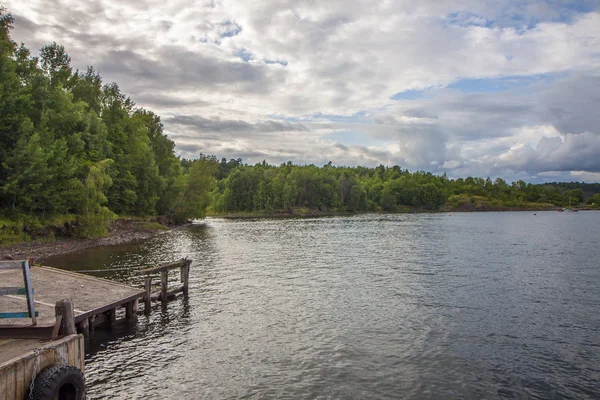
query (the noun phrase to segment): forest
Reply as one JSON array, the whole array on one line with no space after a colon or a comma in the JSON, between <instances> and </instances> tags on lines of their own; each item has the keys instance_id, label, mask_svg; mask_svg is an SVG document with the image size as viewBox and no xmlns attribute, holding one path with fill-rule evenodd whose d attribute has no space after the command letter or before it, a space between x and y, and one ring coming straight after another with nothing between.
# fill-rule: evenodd
<instances>
[{"instance_id":1,"label":"forest","mask_svg":"<svg viewBox=\"0 0 600 400\"><path fill-rule=\"evenodd\" d=\"M176 154L174 142L168 138L158 115L139 107L121 91L116 83L104 83L99 73L89 66L86 71L73 70L70 58L64 47L54 43L45 45L36 57L22 44L18 45L9 37L14 18L0 7L0 244L51 236L56 234L86 238L106 235L116 217L149 218L159 216L176 223L203 217L207 214L256 213L262 214L291 213L299 209L316 213L396 212L409 211L519 209L540 209L584 203L600 205L600 184L560 183L536 185L520 181L509 184L501 179L467 178L453 179L423 171L411 172L398 166L362 167L300 165L289 162L276 166L264 162L249 166L240 159L221 159L200 154L197 159L183 159Z\"/></svg>"},{"instance_id":2,"label":"forest","mask_svg":"<svg viewBox=\"0 0 600 400\"><path fill-rule=\"evenodd\" d=\"M62 229L64 234L82 237L103 236L116 216L139 216L164 215L177 222L203 216L216 165L204 158L184 163L174 154L174 144L165 134L159 117L152 112L138 107L113 83L104 84L99 74L91 67L84 71L73 71L66 49L55 43L44 46L35 58L23 44L18 45L9 37L14 18L5 9L0 9L0 243L51 233L54 226Z\"/></svg>"},{"instance_id":3,"label":"forest","mask_svg":"<svg viewBox=\"0 0 600 400\"><path fill-rule=\"evenodd\" d=\"M424 171L411 172L398 166L388 167L381 165L375 168L334 166L331 162L321 167L310 165L298 166L289 162L276 167L263 162L252 166L243 164L242 159L221 159L215 172L216 186L211 192L210 211L218 213L259 212L271 213L301 207L322 212L397 212L451 210L468 211L547 209L572 205L576 206L581 203L600 204L600 184L568 183L533 184L520 181L508 183L501 179L468 178L450 179L444 174L440 176Z\"/></svg>"}]
</instances>

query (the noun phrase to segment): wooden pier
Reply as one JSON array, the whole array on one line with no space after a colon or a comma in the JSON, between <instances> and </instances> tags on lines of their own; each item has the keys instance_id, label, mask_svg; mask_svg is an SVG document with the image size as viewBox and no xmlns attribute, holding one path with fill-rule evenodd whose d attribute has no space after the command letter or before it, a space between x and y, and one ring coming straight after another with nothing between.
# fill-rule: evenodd
<instances>
[{"instance_id":1,"label":"wooden pier","mask_svg":"<svg viewBox=\"0 0 600 400\"><path fill-rule=\"evenodd\" d=\"M74 305L74 319L79 331L86 334L89 329L103 323L113 323L116 319L116 313L117 309L124 307L126 311L126 318L133 318L137 311L138 300L145 297L146 291L108 280L48 267L32 267L31 272L31 279L35 294L35 308L39 313L37 323L41 325L55 323L55 306L57 301L67 298L71 299ZM26 307L26 300L23 296L8 295L0 297L0 310L16 309ZM2 285L13 286L23 285L21 271L9 270L0 272L0 281ZM0 322L3 324L9 324L17 327L27 325L29 321L11 319Z\"/></svg>"},{"instance_id":2,"label":"wooden pier","mask_svg":"<svg viewBox=\"0 0 600 400\"><path fill-rule=\"evenodd\" d=\"M29 268L33 261L0 261L0 360L0 400L23 400L29 393L29 386L38 373L50 372L50 367L57 365L61 373L71 374L70 379L79 379L83 390L85 386L83 379L85 353L83 335L76 335L77 331L86 335L92 334L96 326L105 323L110 326L116 322L118 309L124 308L124 317L128 320L136 317L138 310L138 300L144 300L146 314L150 313L152 300L159 300L164 304L180 292L187 296L191 261L185 259L140 271L145 283L144 290L108 280L48 267L37 266ZM170 270L179 270L181 285L169 291L169 274ZM160 274L160 291L153 292L152 279ZM37 379L44 383L45 376L41 374Z\"/></svg>"}]
</instances>

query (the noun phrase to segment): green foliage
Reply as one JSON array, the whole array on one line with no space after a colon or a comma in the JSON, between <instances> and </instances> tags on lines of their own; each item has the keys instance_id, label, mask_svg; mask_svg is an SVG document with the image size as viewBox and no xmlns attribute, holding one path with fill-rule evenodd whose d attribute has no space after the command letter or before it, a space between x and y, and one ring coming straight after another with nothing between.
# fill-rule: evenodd
<instances>
[{"instance_id":1,"label":"green foliage","mask_svg":"<svg viewBox=\"0 0 600 400\"><path fill-rule=\"evenodd\" d=\"M168 230L168 227L164 225L157 222L146 222L136 226L136 230L143 231L164 230Z\"/></svg>"},{"instance_id":2,"label":"green foliage","mask_svg":"<svg viewBox=\"0 0 600 400\"><path fill-rule=\"evenodd\" d=\"M190 166L180 189L180 193L169 215L176 222L184 222L193 219L204 218L206 210L210 203L210 192L215 183L214 175L217 168L217 160L213 157L207 157L201 156L199 159L191 161Z\"/></svg>"},{"instance_id":3,"label":"green foliage","mask_svg":"<svg viewBox=\"0 0 600 400\"><path fill-rule=\"evenodd\" d=\"M79 237L86 238L92 237L105 236L112 220L116 219L116 215L103 204L107 204L107 198L104 193L112 184L112 180L108 172L109 166L114 163L110 158L97 163L91 167L82 190L82 197L80 201L80 207L77 220L78 224L76 232Z\"/></svg>"},{"instance_id":4,"label":"green foliage","mask_svg":"<svg viewBox=\"0 0 600 400\"><path fill-rule=\"evenodd\" d=\"M397 166L387 167L381 165L375 168L355 167L335 167L330 163L320 168L313 165L294 165L290 162L277 166L260 163L253 166L246 165L237 160L222 159L217 169L218 179L212 194L213 200L210 209L217 213L280 213L293 214L292 209L298 210L302 208L324 212L390 211L394 212L439 210L440 208L478 211L516 209L535 209L569 205L569 198L573 206L580 204L587 192L595 190L600 191L600 185L570 184L534 185L520 181L509 184L500 178L495 180L469 177L453 180L422 171L412 173ZM589 204L593 202L595 198L590 197Z\"/></svg>"},{"instance_id":5,"label":"green foliage","mask_svg":"<svg viewBox=\"0 0 600 400\"><path fill-rule=\"evenodd\" d=\"M11 221L22 221L11 225L2 225L2 235L21 240L44 230L56 216L71 215L71 220L62 231L84 237L102 236L106 234L111 220L118 214L145 216L174 214L179 218L202 218L209 203L209 193L212 183L204 170L192 161L183 169L181 160L174 154L174 144L164 133L160 118L151 112L137 107L114 83L103 84L99 73L89 66L85 72L73 71L66 49L54 42L41 48L39 57L32 57L29 50L22 45L18 46L9 38L14 18L0 7L0 214ZM208 168L208 175L215 173L215 168ZM53 226L47 233L56 231ZM73 221L77 229L71 229Z\"/></svg>"}]
</instances>

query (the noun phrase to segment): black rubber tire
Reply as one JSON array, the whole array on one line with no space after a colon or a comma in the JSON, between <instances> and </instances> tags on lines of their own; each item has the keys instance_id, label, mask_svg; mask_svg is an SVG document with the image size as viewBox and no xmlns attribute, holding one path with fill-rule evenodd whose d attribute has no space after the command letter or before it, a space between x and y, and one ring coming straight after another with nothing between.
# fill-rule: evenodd
<instances>
[{"instance_id":1,"label":"black rubber tire","mask_svg":"<svg viewBox=\"0 0 600 400\"><path fill-rule=\"evenodd\" d=\"M83 373L77 368L73 366L59 366L55 365L44 369L36 378L34 382L33 399L38 400L54 400L58 394L58 400L85 400L85 381Z\"/></svg>"}]
</instances>

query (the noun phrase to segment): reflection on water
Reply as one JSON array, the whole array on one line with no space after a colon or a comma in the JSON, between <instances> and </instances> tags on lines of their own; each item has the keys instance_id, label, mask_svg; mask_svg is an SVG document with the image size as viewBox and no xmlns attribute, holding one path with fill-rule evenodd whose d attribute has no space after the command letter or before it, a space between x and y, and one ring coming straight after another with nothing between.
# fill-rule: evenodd
<instances>
[{"instance_id":1,"label":"reflection on water","mask_svg":"<svg viewBox=\"0 0 600 400\"><path fill-rule=\"evenodd\" d=\"M507 213L400 215L369 215L337 218L233 221L216 219L159 235L141 243L95 249L46 260L47 264L142 286L137 270L185 257L193 259L189 298L173 301L164 308L157 304L149 318L141 315L137 324L120 324L115 332L99 331L88 345L86 374L90 399L137 398L154 399L245 398L588 398L598 396L600 369L600 271L599 264L600 213Z\"/></svg>"}]
</instances>

